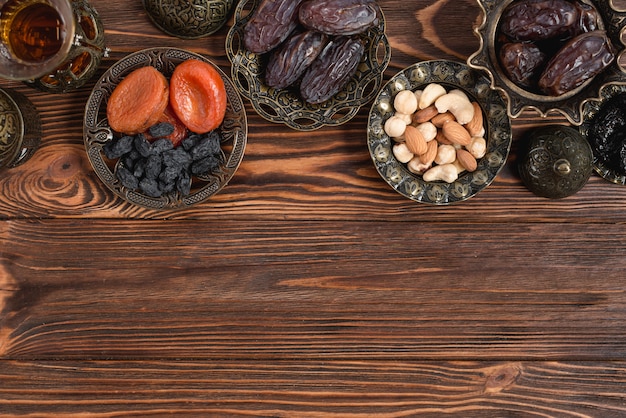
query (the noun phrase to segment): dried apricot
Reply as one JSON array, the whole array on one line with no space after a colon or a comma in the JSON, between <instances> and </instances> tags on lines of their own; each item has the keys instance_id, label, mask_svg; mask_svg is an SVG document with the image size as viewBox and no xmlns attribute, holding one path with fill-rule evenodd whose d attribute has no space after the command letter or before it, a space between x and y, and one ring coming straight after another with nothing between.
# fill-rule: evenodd
<instances>
[{"instance_id":1,"label":"dried apricot","mask_svg":"<svg viewBox=\"0 0 626 418\"><path fill-rule=\"evenodd\" d=\"M190 59L178 65L175 69L170 80L170 103L175 113L191 132L202 134L208 132L218 127L222 122L226 113L227 99L225 85L219 73L211 64L198 60Z\"/></svg>"},{"instance_id":2,"label":"dried apricot","mask_svg":"<svg viewBox=\"0 0 626 418\"><path fill-rule=\"evenodd\" d=\"M167 106L169 98L169 87L166 78L155 67L147 66L132 71L120 82L113 91L107 103L107 115L109 126L115 131L127 134L136 134L144 131L157 122Z\"/></svg>"}]
</instances>

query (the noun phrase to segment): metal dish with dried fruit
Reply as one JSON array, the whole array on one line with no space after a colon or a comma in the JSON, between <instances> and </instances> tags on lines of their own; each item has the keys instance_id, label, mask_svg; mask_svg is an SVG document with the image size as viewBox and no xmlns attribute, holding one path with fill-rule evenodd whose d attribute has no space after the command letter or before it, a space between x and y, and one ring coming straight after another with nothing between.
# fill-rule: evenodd
<instances>
[{"instance_id":1,"label":"metal dish with dried fruit","mask_svg":"<svg viewBox=\"0 0 626 418\"><path fill-rule=\"evenodd\" d=\"M83 128L85 146L90 163L98 176L109 189L126 201L150 209L179 209L203 202L221 190L231 179L242 161L247 141L247 120L242 100L230 79L213 63L201 55L175 48L152 48L133 53L112 65L101 77L94 87L86 104ZM175 116L177 108L189 110L202 105L203 97L196 97L204 73L198 74L199 67L209 71L222 84L225 95L225 110L218 120L203 120L192 114L180 114L181 118ZM124 99L117 100L121 109L106 109L115 91L124 93L123 88L115 89L121 85L130 88L138 82L145 88L143 68L159 88L168 88L173 95L164 94L170 105L164 106L160 93L152 95L145 92L133 99L139 104L141 97L151 98L148 112L144 102L132 116L124 107ZM149 170L158 170L158 186L154 185L153 177L146 174L148 159L156 155L163 160L150 166ZM178 83L194 84L195 98L176 92L185 91L187 86L176 87ZM111 127L108 117L115 117L115 127L129 132L118 132ZM152 107L163 112L157 119L153 117ZM184 172L175 172L174 164L182 165ZM165 186L171 180L179 182L173 187ZM215 160L200 161L206 154ZM171 80L178 67L181 75ZM193 164L207 169L192 170ZM192 103L177 103L192 98ZM189 127L204 132L192 132ZM131 79L138 74L139 80ZM138 161L142 166L134 166Z\"/></svg>"},{"instance_id":2,"label":"metal dish with dried fruit","mask_svg":"<svg viewBox=\"0 0 626 418\"><path fill-rule=\"evenodd\" d=\"M273 2L274 7L281 7L280 13L271 13L263 10L270 2L262 0L242 0L234 10L234 23L226 38L226 52L231 64L231 77L241 94L249 100L257 113L270 122L281 123L300 131L310 131L326 126L336 126L351 120L363 105L372 101L383 83L383 73L390 61L391 49L385 33L385 21L383 13L377 5L378 15L363 32L347 35L328 35L324 40L306 31L319 32L319 30L305 27L301 22L294 21L293 15L302 1L285 1ZM324 65L317 66L320 70L336 67L339 72L341 66L334 66L333 59L353 63L355 68L340 90L328 97L312 88L317 80L330 81L335 77L314 76L309 79L295 70L294 63L300 64L307 60L306 54L322 45L318 57L326 57ZM274 54L284 47L289 47L288 58L273 67ZM360 5L358 0L341 0L335 4L350 4L358 9ZM289 79L290 84L286 86L274 82ZM372 0L362 0L362 4L377 4ZM329 27L322 29L332 32L337 28ZM309 90L302 93L300 85ZM287 68L283 65L285 61L289 61ZM314 68L316 60L308 68ZM275 28L278 24L286 27ZM357 31L359 27L349 27ZM272 72L268 76L268 66ZM307 80L303 83L299 82L303 78ZM259 16L261 21L254 22Z\"/></svg>"}]
</instances>

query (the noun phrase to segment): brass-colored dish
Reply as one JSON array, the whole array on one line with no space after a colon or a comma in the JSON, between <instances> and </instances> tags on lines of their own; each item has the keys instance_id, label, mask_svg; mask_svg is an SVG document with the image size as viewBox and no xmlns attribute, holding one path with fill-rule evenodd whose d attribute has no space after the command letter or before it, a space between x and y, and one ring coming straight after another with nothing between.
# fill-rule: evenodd
<instances>
[{"instance_id":1,"label":"brass-colored dish","mask_svg":"<svg viewBox=\"0 0 626 418\"><path fill-rule=\"evenodd\" d=\"M462 63L442 60L436 60L416 63L393 76L376 97L369 113L367 140L369 151L374 164L381 177L396 191L406 197L417 202L438 205L446 205L464 201L472 197L491 184L506 162L511 147L512 135L510 120L507 115L505 103L500 93L490 88L490 81L486 76ZM405 164L400 163L394 155L392 149L394 141L384 132L384 125L387 119L394 114L393 101L396 94L402 90L419 90L431 83L439 83L447 89L462 89L470 99L479 103L485 117L485 138L487 142L487 151L485 156L478 161L478 169L473 172L464 172L454 183L434 182L425 182L422 177L409 171Z\"/></svg>"},{"instance_id":2,"label":"brass-colored dish","mask_svg":"<svg viewBox=\"0 0 626 418\"><path fill-rule=\"evenodd\" d=\"M231 64L231 76L240 93L249 100L257 113L266 120L276 123L282 123L295 130L310 131L326 126L336 126L351 120L363 105L367 104L375 97L383 82L383 73L391 59L391 48L385 33L385 21L383 16L379 24L362 35L365 42L366 53L359 66L357 72L344 89L323 104L315 105L307 103L293 89L275 89L265 85L264 76L266 56L252 53L243 47L243 29L261 0L241 0L233 12L234 23L226 37L226 52Z\"/></svg>"},{"instance_id":3,"label":"brass-colored dish","mask_svg":"<svg viewBox=\"0 0 626 418\"><path fill-rule=\"evenodd\" d=\"M587 138L591 123L596 115L605 103L614 96L626 92L626 85L608 85L603 88L600 93L600 100L592 101L586 103L583 108L583 123L579 126L579 130L584 137ZM592 150L594 155L593 162L594 171L607 181L621 185L626 185L626 173L617 171L603 163L598 157L598 152L593 145Z\"/></svg>"},{"instance_id":4,"label":"brass-colored dish","mask_svg":"<svg viewBox=\"0 0 626 418\"><path fill-rule=\"evenodd\" d=\"M183 39L195 39L210 35L222 28L227 21L235 0L143 0L143 6L152 22L161 30L170 35Z\"/></svg>"},{"instance_id":5,"label":"brass-colored dish","mask_svg":"<svg viewBox=\"0 0 626 418\"><path fill-rule=\"evenodd\" d=\"M96 84L86 104L83 129L85 146L89 160L97 175L109 189L127 202L151 209L175 209L188 207L206 200L221 190L234 175L243 158L247 140L247 121L244 104L231 80L213 63L201 55L175 48L152 48L133 53L112 65L102 76ZM123 186L114 174L116 161L109 161L104 155L102 148L107 142L112 140L114 134L109 125L106 116L106 103L112 92L122 79L135 69L146 66L153 66L161 72L169 79L177 65L188 59L198 59L213 65L221 75L226 87L227 97L227 109L224 121L220 127L222 138L221 147L225 157L218 170L213 173L193 178L191 193L184 196L176 191L158 198L154 198Z\"/></svg>"},{"instance_id":6,"label":"brass-colored dish","mask_svg":"<svg viewBox=\"0 0 626 418\"><path fill-rule=\"evenodd\" d=\"M626 74L619 64L621 57L624 53L624 46L622 40L626 16L626 12L615 10L612 0L604 1L581 0L596 7L602 18L603 24L617 52L616 60L599 75L571 91L559 96L549 96L528 91L518 86L509 79L501 68L496 49L496 42L500 18L503 12L514 0L476 0L482 10L482 21L474 30L480 41L480 48L468 58L467 62L470 67L486 72L490 76L492 88L500 90L506 96L508 103L507 112L511 118L516 118L525 110L535 110L543 117L547 117L551 113L561 114L572 124L576 126L582 124L582 108L586 102L600 99L600 90L607 85L616 84L626 84Z\"/></svg>"}]
</instances>

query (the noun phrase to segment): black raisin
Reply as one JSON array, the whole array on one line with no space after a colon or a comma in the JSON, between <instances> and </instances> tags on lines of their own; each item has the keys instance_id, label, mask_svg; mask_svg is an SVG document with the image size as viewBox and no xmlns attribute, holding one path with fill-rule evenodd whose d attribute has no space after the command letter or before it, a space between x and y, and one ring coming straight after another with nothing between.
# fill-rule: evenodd
<instances>
[{"instance_id":1,"label":"black raisin","mask_svg":"<svg viewBox=\"0 0 626 418\"><path fill-rule=\"evenodd\" d=\"M162 160L160 156L156 155L150 155L146 160L144 170L144 174L146 178L157 179L161 171L162 167Z\"/></svg>"},{"instance_id":2,"label":"black raisin","mask_svg":"<svg viewBox=\"0 0 626 418\"><path fill-rule=\"evenodd\" d=\"M139 180L133 174L132 172L125 167L121 165L119 165L116 170L116 175L119 180L123 186L133 190L137 189L139 185Z\"/></svg>"},{"instance_id":3,"label":"black raisin","mask_svg":"<svg viewBox=\"0 0 626 418\"><path fill-rule=\"evenodd\" d=\"M179 147L171 150L165 151L163 154L163 161L166 166L171 166L183 168L189 167L192 161L192 159L188 152L186 152L183 148Z\"/></svg>"},{"instance_id":4,"label":"black raisin","mask_svg":"<svg viewBox=\"0 0 626 418\"><path fill-rule=\"evenodd\" d=\"M145 194L151 197L158 197L162 196L162 192L159 186L157 181L154 179L143 178L139 183L139 186L143 192Z\"/></svg>"},{"instance_id":5,"label":"black raisin","mask_svg":"<svg viewBox=\"0 0 626 418\"><path fill-rule=\"evenodd\" d=\"M190 176L188 172L186 171L182 171L179 176L176 185L177 190L183 195L187 195L190 193L192 181Z\"/></svg>"},{"instance_id":6,"label":"black raisin","mask_svg":"<svg viewBox=\"0 0 626 418\"><path fill-rule=\"evenodd\" d=\"M158 139L152 143L152 153L155 154L160 154L166 151L173 149L173 144L170 140L165 138L160 138L162 139Z\"/></svg>"},{"instance_id":7,"label":"black raisin","mask_svg":"<svg viewBox=\"0 0 626 418\"><path fill-rule=\"evenodd\" d=\"M151 151L151 145L150 143L143 134L139 134L134 137L134 145L135 149L142 157L146 157L150 155Z\"/></svg>"},{"instance_id":8,"label":"black raisin","mask_svg":"<svg viewBox=\"0 0 626 418\"><path fill-rule=\"evenodd\" d=\"M167 122L162 122L154 125L149 128L149 133L152 137L157 138L162 138L172 134L175 129L171 123Z\"/></svg>"},{"instance_id":9,"label":"black raisin","mask_svg":"<svg viewBox=\"0 0 626 418\"><path fill-rule=\"evenodd\" d=\"M109 142L103 146L103 151L106 157L110 159L116 159L126 154L132 150L133 146L134 137L126 135L113 140Z\"/></svg>"},{"instance_id":10,"label":"black raisin","mask_svg":"<svg viewBox=\"0 0 626 418\"><path fill-rule=\"evenodd\" d=\"M191 173L195 175L200 175L205 174L211 172L215 170L219 167L220 161L216 156L211 155L201 159L193 162L191 169Z\"/></svg>"}]
</instances>

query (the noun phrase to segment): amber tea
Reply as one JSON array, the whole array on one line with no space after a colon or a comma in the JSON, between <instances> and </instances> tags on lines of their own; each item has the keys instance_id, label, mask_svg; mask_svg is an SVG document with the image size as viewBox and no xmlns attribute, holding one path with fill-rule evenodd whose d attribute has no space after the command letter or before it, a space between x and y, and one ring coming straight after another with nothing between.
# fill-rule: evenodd
<instances>
[{"instance_id":1,"label":"amber tea","mask_svg":"<svg viewBox=\"0 0 626 418\"><path fill-rule=\"evenodd\" d=\"M8 53L15 59L27 63L38 63L48 60L60 51L67 35L66 27L62 17L55 7L42 0L32 0L28 1L10 0L0 10L0 16L1 40L8 49Z\"/></svg>"}]
</instances>

